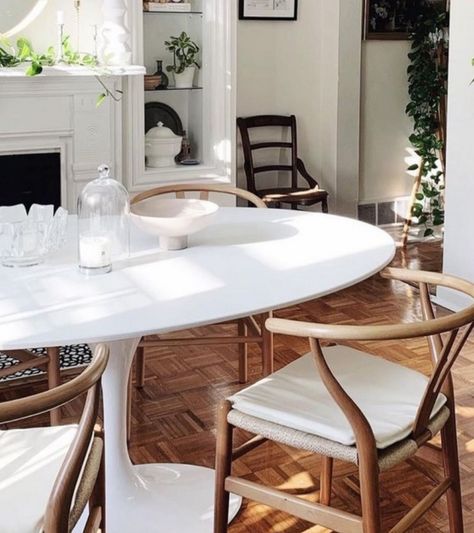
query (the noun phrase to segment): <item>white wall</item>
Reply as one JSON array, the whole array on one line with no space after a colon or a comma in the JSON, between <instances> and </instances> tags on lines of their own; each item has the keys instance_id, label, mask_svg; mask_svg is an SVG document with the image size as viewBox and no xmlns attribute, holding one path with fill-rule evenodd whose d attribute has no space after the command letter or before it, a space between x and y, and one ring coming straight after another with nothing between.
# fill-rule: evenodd
<instances>
[{"instance_id":1,"label":"white wall","mask_svg":"<svg viewBox=\"0 0 474 533\"><path fill-rule=\"evenodd\" d=\"M300 153L304 159L308 169L314 176L321 176L321 129L319 120L321 95L321 10L321 0L302 0L300 7L298 21L293 22L281 21L238 21L237 78L237 116L267 114L297 115ZM262 158L275 158L275 154L263 153ZM242 162L241 149L238 150L240 166ZM241 172L239 183L243 185ZM238 141L240 146L240 135Z\"/></svg>"},{"instance_id":2,"label":"white wall","mask_svg":"<svg viewBox=\"0 0 474 533\"><path fill-rule=\"evenodd\" d=\"M380 41L371 40L363 42L362 53L362 64L361 131L360 202L387 200L410 195L413 179L407 172L410 143L408 139L413 130L413 122L405 115L405 109L408 102L408 87L407 70L409 63L408 56L410 41Z\"/></svg>"},{"instance_id":3,"label":"white wall","mask_svg":"<svg viewBox=\"0 0 474 533\"><path fill-rule=\"evenodd\" d=\"M474 57L474 43L472 26L474 21L474 2L470 0L457 0L451 3L450 60L448 115L448 128L446 190L446 217L444 251L444 272L463 277L474 282L474 239L471 234L474 227L474 211L473 207L474 191L474 151L473 147L474 129L474 85L470 84L474 76L474 69L471 62ZM439 301L454 310L462 306L469 300L442 289L439 293Z\"/></svg>"},{"instance_id":4,"label":"white wall","mask_svg":"<svg viewBox=\"0 0 474 533\"><path fill-rule=\"evenodd\" d=\"M238 21L238 61L237 112L240 117L255 114L293 114L297 115L299 134L299 152L310 173L320 179L321 185L330 192L332 209L344 214L355 215L358 192L358 183L360 31L362 0L300 0L298 22ZM240 168L239 184L243 184L242 168Z\"/></svg>"}]
</instances>

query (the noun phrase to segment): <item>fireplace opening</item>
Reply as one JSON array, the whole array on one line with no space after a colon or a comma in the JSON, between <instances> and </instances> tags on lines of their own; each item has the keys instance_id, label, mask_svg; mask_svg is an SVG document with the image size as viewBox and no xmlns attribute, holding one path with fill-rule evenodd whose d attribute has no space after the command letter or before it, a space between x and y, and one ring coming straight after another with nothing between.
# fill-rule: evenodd
<instances>
[{"instance_id":1,"label":"fireplace opening","mask_svg":"<svg viewBox=\"0 0 474 533\"><path fill-rule=\"evenodd\" d=\"M6 206L20 204L24 204L27 209L34 203L46 205L53 204L57 209L61 204L61 176L60 153L41 153L6 155L0 156L0 205Z\"/></svg>"}]
</instances>

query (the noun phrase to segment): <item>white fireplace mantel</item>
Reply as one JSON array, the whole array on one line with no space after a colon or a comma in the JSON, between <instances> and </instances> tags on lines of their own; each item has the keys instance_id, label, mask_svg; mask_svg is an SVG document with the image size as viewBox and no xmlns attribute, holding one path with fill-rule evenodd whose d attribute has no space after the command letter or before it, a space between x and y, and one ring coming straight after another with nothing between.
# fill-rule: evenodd
<instances>
[{"instance_id":1,"label":"white fireplace mantel","mask_svg":"<svg viewBox=\"0 0 474 533\"><path fill-rule=\"evenodd\" d=\"M122 178L122 104L109 97L97 108L97 99L103 88L96 78L97 73L78 72L74 74L49 68L42 76L28 77L19 71L13 75L1 77L0 92L0 155L54 152L61 154L61 204L74 213L78 195L86 183L97 176L97 167L104 162L110 166L115 177ZM124 88L124 70L118 75L102 78L108 89L117 94ZM127 76L136 69L141 73L140 68L130 67ZM113 70L118 74L122 67Z\"/></svg>"},{"instance_id":2,"label":"white fireplace mantel","mask_svg":"<svg viewBox=\"0 0 474 533\"><path fill-rule=\"evenodd\" d=\"M0 68L0 78L27 78L31 79L35 78L54 77L69 77L73 76L88 77L129 76L141 75L145 74L145 68L137 65L130 65L100 66L93 68L82 66L61 64L49 67L44 67L42 73L33 77L27 76L26 72L28 67L27 63L13 67L6 67Z\"/></svg>"}]
</instances>

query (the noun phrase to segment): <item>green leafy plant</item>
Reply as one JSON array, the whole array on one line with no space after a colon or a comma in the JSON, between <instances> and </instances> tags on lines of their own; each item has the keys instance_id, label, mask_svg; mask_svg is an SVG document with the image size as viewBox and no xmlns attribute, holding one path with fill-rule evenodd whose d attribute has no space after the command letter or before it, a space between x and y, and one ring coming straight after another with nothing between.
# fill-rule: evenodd
<instances>
[{"instance_id":1,"label":"green leafy plant","mask_svg":"<svg viewBox=\"0 0 474 533\"><path fill-rule=\"evenodd\" d=\"M183 31L178 37L171 36L169 41L165 41L165 45L168 51L173 52L173 65L167 66L167 71L179 74L183 73L188 67L193 66L200 68L196 58L200 50L199 46Z\"/></svg>"},{"instance_id":2,"label":"green leafy plant","mask_svg":"<svg viewBox=\"0 0 474 533\"><path fill-rule=\"evenodd\" d=\"M32 77L41 74L45 66L53 66L58 64L54 47L50 46L45 54L39 54L35 52L30 41L25 38L18 38L16 45L16 49L6 38L0 38L0 67L14 67L23 64L28 64L25 74ZM107 97L111 97L115 101L120 101L123 91L117 90L114 91L110 90L100 77L98 67L98 61L96 57L90 54L83 54L76 51L72 48L69 36L65 36L61 44L62 48L61 60L68 65L85 66L97 71L99 73L95 77L103 89L99 95L97 101L97 106L101 105ZM102 69L101 72L107 74L106 70Z\"/></svg>"},{"instance_id":3,"label":"green leafy plant","mask_svg":"<svg viewBox=\"0 0 474 533\"><path fill-rule=\"evenodd\" d=\"M410 101L405 112L414 120L414 131L409 139L420 159L420 163L409 166L408 171L418 171L418 188L412 208L412 216L418 219L418 224L425 225L425 237L433 235L435 226L441 226L444 222L444 204L443 197L445 170L445 147L448 43L447 29L448 25L448 15L445 10L429 2L422 2L420 6L420 15L416 21L413 33L411 50L409 54L410 64L408 71Z\"/></svg>"}]
</instances>

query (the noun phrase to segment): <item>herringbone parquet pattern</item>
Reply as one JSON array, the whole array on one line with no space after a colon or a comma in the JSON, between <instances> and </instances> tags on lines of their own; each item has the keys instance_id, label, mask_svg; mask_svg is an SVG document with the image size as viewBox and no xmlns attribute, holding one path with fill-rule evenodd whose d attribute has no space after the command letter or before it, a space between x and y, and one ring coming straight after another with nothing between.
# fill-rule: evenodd
<instances>
[{"instance_id":1,"label":"herringbone parquet pattern","mask_svg":"<svg viewBox=\"0 0 474 533\"><path fill-rule=\"evenodd\" d=\"M237 377L237 355L235 347L198 347L150 349L147 353L145 389L133 391L131 455L135 463L156 462L184 462L212 466L214 461L215 433L215 409L219 400L239 389ZM278 316L303 320L342 323L385 323L418 317L420 311L415 289L407 285L389 282L376 276L357 286L336 294L279 312ZM275 444L266 444L235 463L235 471L239 475L277 487L288 489L292 493L317 501L319 485L319 458L308 453L295 451ZM466 531L474 533L474 343L471 339L454 370L457 394L457 410ZM424 496L431 485L430 477L438 476L438 469L417 459L416 464L423 473L406 463L382 476L382 495L385 527L389 528L411 507ZM230 529L231 533L275 533L324 532L324 528L310 525L284 514L253 503L246 503ZM352 466L337 462L333 505L352 512L359 512L359 492L357 474ZM402 344L395 342L384 346L383 356L426 372L430 369L427 348L421 340ZM394 264L439 271L441 257L439 244L422 244L410 248L406 258L398 257ZM276 367L279 368L308 351L307 341L277 336L275 340ZM443 499L412 530L421 533L448 531L445 503ZM261 366L259 349L253 347L249 350L250 381L260 378ZM37 388L30 385L15 389L8 389L0 395L0 400L31 392ZM231 325L188 331L188 335L201 335L212 330L221 333ZM364 344L364 349L378 354L381 347L375 343ZM74 416L77 405L64 409L66 419ZM237 433L237 443L245 436Z\"/></svg>"}]
</instances>

